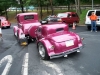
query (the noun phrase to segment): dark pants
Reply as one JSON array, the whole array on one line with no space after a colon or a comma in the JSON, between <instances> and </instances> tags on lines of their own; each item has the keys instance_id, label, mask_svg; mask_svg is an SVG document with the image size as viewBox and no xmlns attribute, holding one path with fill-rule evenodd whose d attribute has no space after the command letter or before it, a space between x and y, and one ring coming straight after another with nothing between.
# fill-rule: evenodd
<instances>
[{"instance_id":1,"label":"dark pants","mask_svg":"<svg viewBox=\"0 0 100 75\"><path fill-rule=\"evenodd\" d=\"M92 32L93 30L97 31L96 25L96 21L91 21L91 28Z\"/></svg>"}]
</instances>

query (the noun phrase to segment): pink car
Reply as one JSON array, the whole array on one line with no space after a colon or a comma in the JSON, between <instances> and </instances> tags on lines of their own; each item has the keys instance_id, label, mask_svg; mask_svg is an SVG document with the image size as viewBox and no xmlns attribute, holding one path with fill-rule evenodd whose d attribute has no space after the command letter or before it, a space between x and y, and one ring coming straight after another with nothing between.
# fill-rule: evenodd
<instances>
[{"instance_id":1,"label":"pink car","mask_svg":"<svg viewBox=\"0 0 100 75\"><path fill-rule=\"evenodd\" d=\"M11 24L5 17L1 16L0 15L1 24L2 28L7 28L5 27L10 28Z\"/></svg>"},{"instance_id":2,"label":"pink car","mask_svg":"<svg viewBox=\"0 0 100 75\"><path fill-rule=\"evenodd\" d=\"M36 13L19 13L21 14L17 14L17 18L16 16L18 25L13 27L14 34L18 39L18 43L19 41L20 45L27 45L29 41L34 41L36 36L35 33L35 31L39 25L41 25L40 21L39 23L38 14Z\"/></svg>"},{"instance_id":3,"label":"pink car","mask_svg":"<svg viewBox=\"0 0 100 75\"><path fill-rule=\"evenodd\" d=\"M38 27L35 33L36 35L37 42L37 46L39 53L40 57L45 60L55 58L65 56L63 57L67 57L68 54L75 52L80 52L81 47L82 49L83 43L82 45L82 40L76 33L72 32L71 33L68 29L68 25L67 25L64 23L59 22L59 23L48 24L42 25Z\"/></svg>"}]
</instances>

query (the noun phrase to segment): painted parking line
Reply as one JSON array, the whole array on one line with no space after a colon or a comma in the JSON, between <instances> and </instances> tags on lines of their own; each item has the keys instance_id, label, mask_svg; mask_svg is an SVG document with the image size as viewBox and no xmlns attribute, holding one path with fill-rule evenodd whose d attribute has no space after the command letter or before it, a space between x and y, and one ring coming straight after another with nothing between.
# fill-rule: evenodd
<instances>
[{"instance_id":1,"label":"painted parking line","mask_svg":"<svg viewBox=\"0 0 100 75\"><path fill-rule=\"evenodd\" d=\"M23 60L22 69L22 75L28 75L28 65L29 53L26 53Z\"/></svg>"},{"instance_id":2,"label":"painted parking line","mask_svg":"<svg viewBox=\"0 0 100 75\"><path fill-rule=\"evenodd\" d=\"M5 57L1 59L0 63L0 67L1 67L3 62L8 61L6 65L6 66L1 74L2 75L8 75L10 69L13 61L13 59L11 55L9 55L5 56Z\"/></svg>"},{"instance_id":3,"label":"painted parking line","mask_svg":"<svg viewBox=\"0 0 100 75\"><path fill-rule=\"evenodd\" d=\"M63 75L63 74L60 68L59 69L59 65L58 67L55 63L47 61L42 61L45 65L55 70L58 74L56 75Z\"/></svg>"}]
</instances>

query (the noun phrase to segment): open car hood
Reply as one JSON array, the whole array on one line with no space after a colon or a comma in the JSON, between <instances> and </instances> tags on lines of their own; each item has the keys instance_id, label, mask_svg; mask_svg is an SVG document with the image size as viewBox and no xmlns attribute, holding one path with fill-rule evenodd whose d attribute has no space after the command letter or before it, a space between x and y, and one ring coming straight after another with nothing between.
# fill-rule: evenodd
<instances>
[{"instance_id":1,"label":"open car hood","mask_svg":"<svg viewBox=\"0 0 100 75\"><path fill-rule=\"evenodd\" d=\"M69 40L75 39L76 37L74 36L76 35L71 32L60 32L58 33L51 34L47 37L50 39L56 42L63 42Z\"/></svg>"}]
</instances>

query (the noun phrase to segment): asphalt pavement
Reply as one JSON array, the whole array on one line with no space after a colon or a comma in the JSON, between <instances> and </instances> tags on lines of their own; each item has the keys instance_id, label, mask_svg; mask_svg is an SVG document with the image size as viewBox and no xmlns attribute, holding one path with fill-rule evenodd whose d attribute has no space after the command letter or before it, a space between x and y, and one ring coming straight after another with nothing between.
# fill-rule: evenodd
<instances>
[{"instance_id":1,"label":"asphalt pavement","mask_svg":"<svg viewBox=\"0 0 100 75\"><path fill-rule=\"evenodd\" d=\"M0 75L100 75L100 53L99 55L100 51L100 31L96 32L91 32L87 30L86 26L78 26L76 30L72 30L70 26L70 31L76 32L80 37L84 37L83 43L85 44L84 48L82 49L80 53L74 53L67 56L69 57L65 58L64 57L48 60L49 61L41 60L38 54L37 48L36 47L36 43L31 43L27 46L21 46L17 43L17 39L15 38L13 34L13 30L12 27L9 29L2 29L3 31L3 41L1 45L0 43Z\"/></svg>"}]
</instances>

